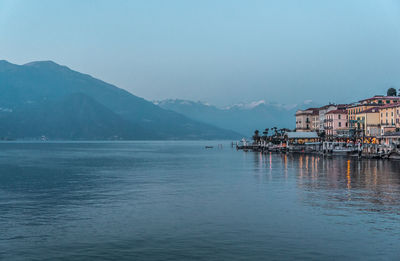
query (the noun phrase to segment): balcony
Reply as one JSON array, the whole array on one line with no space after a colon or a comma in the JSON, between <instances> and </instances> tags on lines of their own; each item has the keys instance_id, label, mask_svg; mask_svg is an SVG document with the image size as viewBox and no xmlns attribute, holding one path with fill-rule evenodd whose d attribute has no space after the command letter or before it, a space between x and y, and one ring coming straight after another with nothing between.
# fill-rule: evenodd
<instances>
[{"instance_id":1,"label":"balcony","mask_svg":"<svg viewBox=\"0 0 400 261\"><path fill-rule=\"evenodd\" d=\"M387 123L381 123L380 125L384 127L395 127L395 124Z\"/></svg>"}]
</instances>

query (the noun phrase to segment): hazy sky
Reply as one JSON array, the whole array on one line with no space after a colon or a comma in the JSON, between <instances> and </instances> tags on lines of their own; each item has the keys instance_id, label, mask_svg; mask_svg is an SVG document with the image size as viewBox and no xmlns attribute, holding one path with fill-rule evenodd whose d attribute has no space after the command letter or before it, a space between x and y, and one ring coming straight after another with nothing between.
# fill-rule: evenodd
<instances>
[{"instance_id":1,"label":"hazy sky","mask_svg":"<svg viewBox=\"0 0 400 261\"><path fill-rule=\"evenodd\" d=\"M32 1L0 0L0 58L14 63L21 64L35 60L51 60L114 84L146 99L182 98L207 101L219 105L262 99L286 103L295 103L310 99L323 103L328 101L347 102L370 95L383 93L392 85L400 89L400 0L334 0L330 1L312 0L294 1L219 0L177 1L173 0L111 1L68 0L64 1L44 0Z\"/></svg>"}]
</instances>

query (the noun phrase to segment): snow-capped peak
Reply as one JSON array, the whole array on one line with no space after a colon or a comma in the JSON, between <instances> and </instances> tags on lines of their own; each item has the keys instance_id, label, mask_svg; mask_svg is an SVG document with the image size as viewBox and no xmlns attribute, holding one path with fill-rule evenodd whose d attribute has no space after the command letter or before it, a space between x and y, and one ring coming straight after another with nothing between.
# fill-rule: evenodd
<instances>
[{"instance_id":1,"label":"snow-capped peak","mask_svg":"<svg viewBox=\"0 0 400 261\"><path fill-rule=\"evenodd\" d=\"M241 103L235 104L228 106L227 106L223 109L227 109L227 110L235 108L250 109L252 109L256 107L268 103L264 100L258 100L260 101L255 101L248 103Z\"/></svg>"},{"instance_id":2,"label":"snow-capped peak","mask_svg":"<svg viewBox=\"0 0 400 261\"><path fill-rule=\"evenodd\" d=\"M194 105L199 104L205 106L211 106L210 104L205 102L199 101L195 101L180 99L166 99L164 100L155 100L151 102L156 105L174 104L187 105Z\"/></svg>"}]
</instances>

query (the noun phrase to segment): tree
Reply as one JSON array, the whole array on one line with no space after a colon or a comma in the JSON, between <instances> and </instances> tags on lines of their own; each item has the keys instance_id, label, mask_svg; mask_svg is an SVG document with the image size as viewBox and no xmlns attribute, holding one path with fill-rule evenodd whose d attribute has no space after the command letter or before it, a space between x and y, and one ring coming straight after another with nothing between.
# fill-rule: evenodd
<instances>
[{"instance_id":1,"label":"tree","mask_svg":"<svg viewBox=\"0 0 400 261\"><path fill-rule=\"evenodd\" d=\"M253 137L254 142L256 142L260 141L259 130L255 130Z\"/></svg>"},{"instance_id":2,"label":"tree","mask_svg":"<svg viewBox=\"0 0 400 261\"><path fill-rule=\"evenodd\" d=\"M395 88L392 87L388 89L387 92L387 96L397 96L397 92Z\"/></svg>"},{"instance_id":3,"label":"tree","mask_svg":"<svg viewBox=\"0 0 400 261\"><path fill-rule=\"evenodd\" d=\"M274 130L274 136L278 136L278 130L277 132L278 128L276 127L271 128Z\"/></svg>"},{"instance_id":4,"label":"tree","mask_svg":"<svg viewBox=\"0 0 400 261\"><path fill-rule=\"evenodd\" d=\"M263 139L265 142L267 140L269 131L269 128L266 128L263 132L262 140Z\"/></svg>"}]
</instances>

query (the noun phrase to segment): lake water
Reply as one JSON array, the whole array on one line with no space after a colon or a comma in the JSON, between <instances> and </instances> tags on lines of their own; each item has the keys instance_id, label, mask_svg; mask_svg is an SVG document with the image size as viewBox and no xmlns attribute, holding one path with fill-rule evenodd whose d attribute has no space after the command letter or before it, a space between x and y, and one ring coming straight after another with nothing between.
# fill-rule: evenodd
<instances>
[{"instance_id":1,"label":"lake water","mask_svg":"<svg viewBox=\"0 0 400 261\"><path fill-rule=\"evenodd\" d=\"M340 158L328 159L312 156L269 154L236 151L226 142L170 142L55 143L0 143L0 260L301 260L400 260L400 162ZM209 144L215 145L214 149L204 149ZM217 143L223 143L222 150L216 147Z\"/></svg>"}]
</instances>

